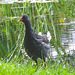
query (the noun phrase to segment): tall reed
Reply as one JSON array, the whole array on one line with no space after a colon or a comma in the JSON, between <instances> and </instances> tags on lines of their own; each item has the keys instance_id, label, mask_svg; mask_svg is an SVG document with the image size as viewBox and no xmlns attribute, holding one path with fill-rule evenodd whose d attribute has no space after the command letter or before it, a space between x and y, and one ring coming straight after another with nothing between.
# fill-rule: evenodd
<instances>
[{"instance_id":1,"label":"tall reed","mask_svg":"<svg viewBox=\"0 0 75 75\"><path fill-rule=\"evenodd\" d=\"M19 23L17 22L20 17L24 14L28 14L30 18L32 25L33 28L36 33L40 32L40 30L43 34L44 33L48 31L52 32L51 33L52 38L50 44L52 44L56 49L59 55L61 55L60 51L59 50L60 47L61 49L66 56L65 50L61 44L60 39L61 32L60 28L61 30L60 22L61 24L61 19L67 18L68 20L68 22L73 18L75 17L74 13L75 11L73 7L75 7L74 5L75 3L72 1L59 0L59 2L57 3L33 3L27 2L21 3L5 4L0 4L0 31L0 58L7 59L8 59L9 62L15 55L19 57L18 58L22 55L22 49L24 52L23 48L24 49L23 43L25 31L24 25L21 23ZM64 30L64 26L62 26L63 28ZM51 15L52 14L54 15Z\"/></svg>"}]
</instances>

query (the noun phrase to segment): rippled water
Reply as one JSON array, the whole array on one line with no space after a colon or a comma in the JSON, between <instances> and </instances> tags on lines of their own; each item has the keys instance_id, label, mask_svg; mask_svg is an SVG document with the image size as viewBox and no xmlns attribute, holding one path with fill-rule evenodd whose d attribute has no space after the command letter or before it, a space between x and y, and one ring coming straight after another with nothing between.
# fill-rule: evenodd
<instances>
[{"instance_id":1,"label":"rippled water","mask_svg":"<svg viewBox=\"0 0 75 75\"><path fill-rule=\"evenodd\" d=\"M75 62L74 60L75 56L75 22L72 23L71 21L71 24L69 23L68 27L66 22L65 26L65 30L61 32L63 34L59 37L61 38L61 43L64 48L66 53L67 53L68 57L66 59L70 61L72 64L73 65L75 65L74 61ZM55 48L52 48L51 51L51 57L53 58L57 58L58 54ZM64 56L64 53L59 49L62 55ZM72 55L72 59L71 57Z\"/></svg>"},{"instance_id":2,"label":"rippled water","mask_svg":"<svg viewBox=\"0 0 75 75\"><path fill-rule=\"evenodd\" d=\"M75 50L75 24L72 25L71 24L69 28L66 28L66 31L64 31L61 37L61 42L65 49L65 51L72 55L74 50Z\"/></svg>"},{"instance_id":3,"label":"rippled water","mask_svg":"<svg viewBox=\"0 0 75 75\"><path fill-rule=\"evenodd\" d=\"M62 35L60 36L61 40L61 43L64 48L66 53L72 55L74 58L75 56L75 23L74 22L72 23L73 22L69 23L69 25L66 23L65 25L65 29L62 33L61 31ZM58 54L57 53L55 49L52 49L52 53L51 51L52 54L50 55L54 57L52 58L56 58ZM63 55L63 52L60 53ZM68 27L66 26L68 25ZM60 51L61 51L61 50L60 49Z\"/></svg>"}]
</instances>

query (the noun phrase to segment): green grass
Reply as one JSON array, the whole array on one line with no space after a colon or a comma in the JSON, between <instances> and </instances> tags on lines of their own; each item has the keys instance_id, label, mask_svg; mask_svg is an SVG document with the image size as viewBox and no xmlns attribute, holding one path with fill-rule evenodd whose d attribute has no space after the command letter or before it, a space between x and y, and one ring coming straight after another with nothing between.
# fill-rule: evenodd
<instances>
[{"instance_id":1,"label":"green grass","mask_svg":"<svg viewBox=\"0 0 75 75\"><path fill-rule=\"evenodd\" d=\"M67 66L64 68L62 68L63 64L58 65L56 64L51 65L51 62L48 66L44 67L43 65L33 65L29 63L27 63L31 60L27 58L29 57L24 56L24 53L22 53L22 49L24 52L24 46L23 44L25 31L24 24L20 23L17 22L20 17L24 14L29 14L29 15L32 25L33 28L36 33L40 32L44 33L48 31L50 31L52 38L50 42L51 45L56 49L60 57L61 55L60 51L59 53L59 48L63 51L66 56L65 51L65 50L61 44L60 37L62 31L63 33L66 29L64 25L61 26L60 23L61 19L67 18L68 22L70 22L74 17L75 19L75 9L74 11L75 5L75 1L67 0L59 0L59 2L57 3L32 3L32 4L29 2L21 3L5 4L0 4L0 59L5 61L6 63L0 62L0 75L75 75L75 72L73 72L73 68ZM22 60L28 62L22 64L20 62L22 62ZM52 10L54 15L51 15L51 12ZM66 26L68 28L70 28L70 26ZM16 18L11 18L13 17L18 17ZM23 7L21 8L19 8L19 7ZM8 61L10 63L7 63ZM13 63L15 64L12 64Z\"/></svg>"},{"instance_id":2,"label":"green grass","mask_svg":"<svg viewBox=\"0 0 75 75\"><path fill-rule=\"evenodd\" d=\"M19 63L14 64L8 63L4 63L0 62L0 75L75 75L75 72L73 68L72 70L72 68L67 66L63 68L63 64L59 64L58 67L56 64L52 66L50 63L48 67L47 65L46 67L42 65L41 66L28 64L27 66L24 62L24 64L17 64Z\"/></svg>"}]
</instances>

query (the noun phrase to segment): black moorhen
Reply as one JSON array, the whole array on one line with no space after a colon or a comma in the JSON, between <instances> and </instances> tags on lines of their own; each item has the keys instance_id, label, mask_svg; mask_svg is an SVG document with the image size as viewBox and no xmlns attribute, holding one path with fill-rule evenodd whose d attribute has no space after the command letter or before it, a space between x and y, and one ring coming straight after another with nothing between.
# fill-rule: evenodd
<instances>
[{"instance_id":1,"label":"black moorhen","mask_svg":"<svg viewBox=\"0 0 75 75\"><path fill-rule=\"evenodd\" d=\"M28 55L36 62L37 62L37 58L40 58L44 60L44 62L46 58L47 58L50 47L50 45L48 43L47 37L44 37L35 33L32 28L31 25L31 23L28 15L23 15L21 19L18 21L21 21L25 24L26 30L24 41L24 43L25 49Z\"/></svg>"}]
</instances>

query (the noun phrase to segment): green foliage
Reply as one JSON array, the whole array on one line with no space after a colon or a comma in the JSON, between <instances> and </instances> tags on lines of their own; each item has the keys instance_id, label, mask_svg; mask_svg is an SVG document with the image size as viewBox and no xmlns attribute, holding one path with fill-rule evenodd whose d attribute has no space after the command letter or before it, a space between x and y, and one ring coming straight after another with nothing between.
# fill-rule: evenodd
<instances>
[{"instance_id":1,"label":"green foliage","mask_svg":"<svg viewBox=\"0 0 75 75\"><path fill-rule=\"evenodd\" d=\"M14 59L15 54L16 55L18 60L22 54L22 50L24 49L23 44L24 37L25 31L24 25L21 23L19 23L17 22L20 17L24 14L28 14L30 18L32 25L33 28L36 33L40 32L40 30L43 34L44 33L48 31L52 32L51 33L52 38L50 43L55 47L59 55L61 56L61 52L60 54L59 49L60 47L61 49L64 53L66 56L65 50L62 46L60 42L60 39L61 31L64 31L64 26L60 26L60 22L62 22L61 19L66 18L67 18L68 22L73 18L75 17L74 13L75 11L73 7L75 7L75 2L71 1L59 0L59 2L57 3L32 3L28 2L22 3L4 4L0 4L0 17L1 15L0 20L0 58L7 59L8 59L9 62L13 57ZM53 11L53 15L51 15L51 11Z\"/></svg>"}]
</instances>

